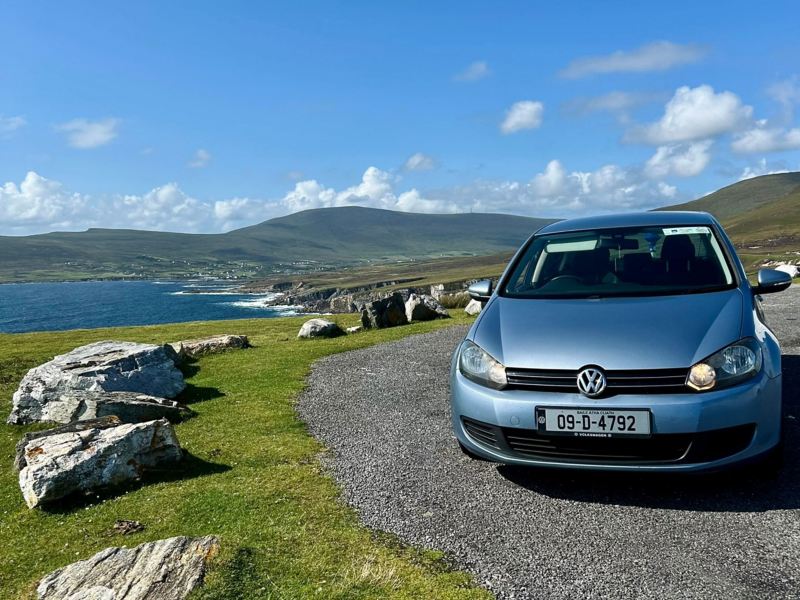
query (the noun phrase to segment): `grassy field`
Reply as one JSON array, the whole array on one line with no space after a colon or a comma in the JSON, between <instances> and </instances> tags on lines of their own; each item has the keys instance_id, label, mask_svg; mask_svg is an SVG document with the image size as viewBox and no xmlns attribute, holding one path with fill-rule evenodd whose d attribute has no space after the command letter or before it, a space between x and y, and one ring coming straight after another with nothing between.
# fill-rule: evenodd
<instances>
[{"instance_id":1,"label":"grassy field","mask_svg":"<svg viewBox=\"0 0 800 600\"><path fill-rule=\"evenodd\" d=\"M114 545L132 545L177 535L218 535L223 546L197 599L302 598L488 598L488 593L473 586L467 575L447 569L439 553L404 547L389 536L372 532L360 526L353 511L342 503L336 484L322 471L316 455L324 450L295 415L293 405L313 361L324 356L468 321L460 310L455 319L356 334L331 340L298 341L295 337L303 318L267 319L0 336L0 393L3 417L10 411L11 396L23 375L30 368L76 346L105 338L160 343L221 333L247 333L255 348L203 358L186 369L188 388L182 398L198 415L176 427L179 439L189 454L181 470L171 475L150 476L141 485L55 507L49 511L29 509L24 505L12 465L15 443L28 428L0 425L0 452L6 465L0 470L0 539L3 543L0 564L0 598L32 597L38 578L52 570ZM112 531L115 519L136 519L146 526L145 531L124 537ZM343 326L356 323L355 315L335 317Z\"/></svg>"}]
</instances>

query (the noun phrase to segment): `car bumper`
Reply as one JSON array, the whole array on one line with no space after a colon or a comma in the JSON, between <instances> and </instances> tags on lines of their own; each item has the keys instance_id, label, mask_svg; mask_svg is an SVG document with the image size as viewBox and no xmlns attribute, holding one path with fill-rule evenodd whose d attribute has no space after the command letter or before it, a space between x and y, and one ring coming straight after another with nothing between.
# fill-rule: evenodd
<instances>
[{"instance_id":1,"label":"car bumper","mask_svg":"<svg viewBox=\"0 0 800 600\"><path fill-rule=\"evenodd\" d=\"M781 377L769 378L763 372L748 382L723 390L701 393L638 395L619 395L600 400L589 399L579 394L542 392L522 390L495 390L481 386L465 378L454 368L451 374L452 425L457 438L467 449L484 458L507 464L583 469L686 472L720 469L757 458L771 450L779 443L781 424ZM583 446L572 437L572 444L563 437L542 436L538 433L535 414L537 406L648 409L652 415L652 437L641 440L625 440L621 438L590 440Z\"/></svg>"}]
</instances>

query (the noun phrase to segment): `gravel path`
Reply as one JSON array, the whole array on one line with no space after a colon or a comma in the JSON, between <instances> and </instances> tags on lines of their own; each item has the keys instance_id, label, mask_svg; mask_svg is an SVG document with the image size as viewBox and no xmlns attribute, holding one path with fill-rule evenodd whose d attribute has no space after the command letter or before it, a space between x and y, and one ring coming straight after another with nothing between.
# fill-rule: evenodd
<instances>
[{"instance_id":1,"label":"gravel path","mask_svg":"<svg viewBox=\"0 0 800 600\"><path fill-rule=\"evenodd\" d=\"M800 598L800 325L795 319L800 307L800 285L768 299L767 316L784 344L784 378L787 445L786 465L777 479L761 478L750 472L721 476L673 477L520 469L469 460L460 452L450 431L447 386L448 357L467 329L455 327L375 347L329 357L317 363L310 378L310 386L299 402L299 411L315 435L331 450L324 460L367 526L397 534L404 542L445 551L455 566L471 571L478 582L502 598L711 598Z\"/></svg>"}]
</instances>

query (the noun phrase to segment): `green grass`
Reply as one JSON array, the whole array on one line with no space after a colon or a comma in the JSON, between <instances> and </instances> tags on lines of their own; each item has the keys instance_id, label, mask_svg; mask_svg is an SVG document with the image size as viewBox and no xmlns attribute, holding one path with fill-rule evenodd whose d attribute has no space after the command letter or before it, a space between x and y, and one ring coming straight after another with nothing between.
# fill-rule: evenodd
<instances>
[{"instance_id":1,"label":"green grass","mask_svg":"<svg viewBox=\"0 0 800 600\"><path fill-rule=\"evenodd\" d=\"M198 599L307 598L488 598L488 593L475 587L467 575L447 569L440 553L405 547L388 535L373 533L360 525L353 511L342 503L337 485L322 471L317 457L324 449L307 432L292 408L313 362L320 357L469 321L459 310L455 319L362 333L329 340L298 341L295 337L302 318L195 323L143 327L9 335L0 335L0 394L4 416L10 409L12 394L26 370L74 347L104 338L160 343L227 332L248 334L255 348L206 357L187 368L188 389L183 398L198 414L177 427L177 435L190 457L174 476L150 477L139 486L47 510L29 510L23 502L12 464L15 443L28 428L0 425L0 453L6 465L0 471L0 598L32 597L37 580L46 573L110 546L136 544L177 535L218 535L223 545ZM111 531L115 519L137 519L147 527L143 532L124 537ZM355 324L355 315L335 317L343 325Z\"/></svg>"}]
</instances>

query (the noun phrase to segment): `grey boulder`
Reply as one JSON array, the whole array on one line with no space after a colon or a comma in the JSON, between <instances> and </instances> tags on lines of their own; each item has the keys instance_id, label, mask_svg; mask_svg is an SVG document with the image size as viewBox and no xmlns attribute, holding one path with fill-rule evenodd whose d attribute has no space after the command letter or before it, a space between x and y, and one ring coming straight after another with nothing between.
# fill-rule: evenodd
<instances>
[{"instance_id":1,"label":"grey boulder","mask_svg":"<svg viewBox=\"0 0 800 600\"><path fill-rule=\"evenodd\" d=\"M424 295L411 294L405 304L406 317L409 322L420 321L428 321L436 319L451 318L446 309L436 300L432 297L428 295Z\"/></svg>"},{"instance_id":2,"label":"grey boulder","mask_svg":"<svg viewBox=\"0 0 800 600\"><path fill-rule=\"evenodd\" d=\"M148 468L168 463L176 463L182 459L182 452L173 427L166 419L134 424L124 424L114 417L90 421L81 421L58 428L26 436L20 444L15 462L19 469L19 484L26 504L31 508L50 503L77 492L87 492L138 480Z\"/></svg>"},{"instance_id":3,"label":"grey boulder","mask_svg":"<svg viewBox=\"0 0 800 600\"><path fill-rule=\"evenodd\" d=\"M250 347L248 338L244 335L237 335L227 334L207 338L181 341L170 344L172 348L180 358L188 358L192 359L233 349L242 349Z\"/></svg>"},{"instance_id":4,"label":"grey boulder","mask_svg":"<svg viewBox=\"0 0 800 600\"><path fill-rule=\"evenodd\" d=\"M467 305L464 310L467 314L472 316L476 315L480 313L482 309L482 304L478 300L472 299Z\"/></svg>"},{"instance_id":5,"label":"grey boulder","mask_svg":"<svg viewBox=\"0 0 800 600\"><path fill-rule=\"evenodd\" d=\"M51 402L58 402L64 392L80 390L112 392L127 391L162 398L172 398L184 390L185 385L182 373L175 366L175 353L170 347L130 342L104 341L79 347L66 354L57 356L52 360L30 370L25 376L14 394L12 411L8 419L8 424L25 424L45 420L45 415L50 411L45 407Z\"/></svg>"},{"instance_id":6,"label":"grey boulder","mask_svg":"<svg viewBox=\"0 0 800 600\"><path fill-rule=\"evenodd\" d=\"M86 560L78 561L44 576L37 588L37 599L45 600L182 600L203 583L208 561L219 552L219 540L213 536L194 538L181 536L142 544L133 548L114 547L103 550Z\"/></svg>"},{"instance_id":7,"label":"grey boulder","mask_svg":"<svg viewBox=\"0 0 800 600\"><path fill-rule=\"evenodd\" d=\"M363 306L361 317L362 325L365 329L374 328L384 328L404 325L408 323L405 307L405 301L403 295L399 293L394 293L384 298L375 300L367 303Z\"/></svg>"},{"instance_id":8,"label":"grey boulder","mask_svg":"<svg viewBox=\"0 0 800 600\"><path fill-rule=\"evenodd\" d=\"M109 416L117 416L122 422L131 423L142 422L162 418L175 422L194 414L191 410L176 401L133 392L108 392L93 390L66 390L57 395L48 395L45 402L32 406L20 407L16 414L17 422L28 423L36 421L46 422L63 423Z\"/></svg>"},{"instance_id":9,"label":"grey boulder","mask_svg":"<svg viewBox=\"0 0 800 600\"><path fill-rule=\"evenodd\" d=\"M328 320L319 318L315 318L305 322L302 326L298 334L298 338L326 338L335 337L345 334L338 324Z\"/></svg>"}]
</instances>

